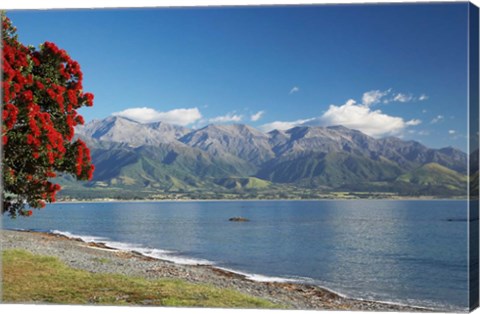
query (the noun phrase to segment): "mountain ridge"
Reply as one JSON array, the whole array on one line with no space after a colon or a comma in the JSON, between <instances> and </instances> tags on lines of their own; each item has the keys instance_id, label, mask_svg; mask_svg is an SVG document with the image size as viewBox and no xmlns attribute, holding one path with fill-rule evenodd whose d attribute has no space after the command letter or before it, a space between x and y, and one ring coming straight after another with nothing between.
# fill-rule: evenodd
<instances>
[{"instance_id":1,"label":"mountain ridge","mask_svg":"<svg viewBox=\"0 0 480 314\"><path fill-rule=\"evenodd\" d=\"M135 188L144 192L148 190L157 193L204 191L223 193L234 191L254 192L263 189L299 188L317 193L317 189L328 191L388 191L401 194L416 193L416 189L424 187L423 180L406 180L405 176L418 170L428 177L430 173L435 178L448 177L449 185L447 189L430 180L429 193L435 194L437 190L447 197L462 194L467 167L467 154L450 146L435 150L415 141L406 141L393 137L377 139L358 131L341 126L298 126L284 131L276 130L265 133L245 124L219 125L211 124L199 129L191 129L162 122L144 124L120 117L110 117L105 119L92 121L78 128L76 136L84 139L91 148L93 162L97 167L92 182L82 185L84 187L113 188L122 190ZM435 164L439 167L428 167L427 164Z\"/></svg>"}]
</instances>

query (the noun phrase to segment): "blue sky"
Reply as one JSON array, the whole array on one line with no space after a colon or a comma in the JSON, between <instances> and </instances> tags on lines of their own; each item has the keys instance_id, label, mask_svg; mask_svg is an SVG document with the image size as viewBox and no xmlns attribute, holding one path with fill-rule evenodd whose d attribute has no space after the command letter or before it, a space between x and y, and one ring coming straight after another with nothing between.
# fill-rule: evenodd
<instances>
[{"instance_id":1,"label":"blue sky","mask_svg":"<svg viewBox=\"0 0 480 314\"><path fill-rule=\"evenodd\" d=\"M284 129L296 125L323 125L342 124L376 137L393 135L416 140L432 147L454 146L466 151L467 134L467 3L450 4L329 5L288 7L143 9L107 9L12 11L6 13L17 27L21 42L37 46L46 41L55 42L81 64L85 90L95 93L95 107L80 110L87 121L104 118L113 114L122 115L144 122L160 120L196 128L212 123L245 123L266 131L276 128Z\"/></svg>"}]
</instances>

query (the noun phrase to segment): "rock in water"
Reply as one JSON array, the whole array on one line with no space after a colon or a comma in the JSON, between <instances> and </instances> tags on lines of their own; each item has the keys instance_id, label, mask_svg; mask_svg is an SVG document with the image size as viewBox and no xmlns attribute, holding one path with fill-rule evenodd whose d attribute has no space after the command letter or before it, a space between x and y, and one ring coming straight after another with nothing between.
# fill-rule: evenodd
<instances>
[{"instance_id":1,"label":"rock in water","mask_svg":"<svg viewBox=\"0 0 480 314\"><path fill-rule=\"evenodd\" d=\"M248 222L249 220L249 219L242 217L233 217L229 219L229 221L238 222Z\"/></svg>"}]
</instances>

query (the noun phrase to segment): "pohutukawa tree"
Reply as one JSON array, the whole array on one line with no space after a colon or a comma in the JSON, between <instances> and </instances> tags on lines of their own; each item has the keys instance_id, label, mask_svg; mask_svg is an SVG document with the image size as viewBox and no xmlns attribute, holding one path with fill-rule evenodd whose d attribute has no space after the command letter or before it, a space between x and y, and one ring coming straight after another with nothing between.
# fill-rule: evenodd
<instances>
[{"instance_id":1,"label":"pohutukawa tree","mask_svg":"<svg viewBox=\"0 0 480 314\"><path fill-rule=\"evenodd\" d=\"M3 203L2 214L7 213L13 217L18 215L27 216L33 215L29 208L43 208L47 202L55 202L56 194L62 187L50 181L59 173L70 173L80 180L87 180L92 178L94 167L91 163L90 152L84 142L79 139L74 140L74 126L84 123L83 117L76 112L79 107L93 105L93 94L83 92L82 83L82 74L79 64L71 59L68 54L53 43L47 41L37 49L31 46L26 47L19 42L16 30L9 19L2 12L2 123L2 168L3 184L2 197Z\"/></svg>"}]
</instances>

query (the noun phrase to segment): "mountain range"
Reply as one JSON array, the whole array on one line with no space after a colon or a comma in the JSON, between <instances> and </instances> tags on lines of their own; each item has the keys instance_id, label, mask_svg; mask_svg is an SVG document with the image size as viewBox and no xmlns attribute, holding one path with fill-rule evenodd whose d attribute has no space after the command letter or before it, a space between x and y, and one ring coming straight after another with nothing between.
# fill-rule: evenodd
<instances>
[{"instance_id":1,"label":"mountain range","mask_svg":"<svg viewBox=\"0 0 480 314\"><path fill-rule=\"evenodd\" d=\"M117 116L112 116L102 120L95 120L76 128L76 136L83 139L91 149L92 160L96 167L93 180L89 182L77 182L67 175L60 176L59 180L64 187L63 196L89 197L114 196L149 198L163 195L186 194L192 197L221 197L235 195L254 197L282 196L289 197L288 193L310 197L334 192L365 193L390 193L409 196L461 196L466 193L467 179L467 155L460 150L450 147L439 149L429 148L416 141L407 141L394 137L376 139L359 131L340 126L319 127L298 126L285 131L277 130L265 133L250 126L241 124L225 125L208 125L199 129L191 129L162 122L144 124Z\"/></svg>"}]
</instances>

